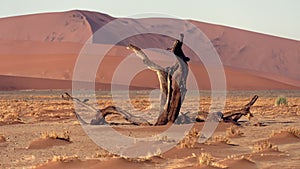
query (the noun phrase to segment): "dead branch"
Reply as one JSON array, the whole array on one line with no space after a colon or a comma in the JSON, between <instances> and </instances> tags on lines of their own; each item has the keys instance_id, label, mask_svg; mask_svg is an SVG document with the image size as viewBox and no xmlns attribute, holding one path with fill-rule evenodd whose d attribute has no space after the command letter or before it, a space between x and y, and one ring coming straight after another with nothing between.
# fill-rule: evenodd
<instances>
[{"instance_id":1,"label":"dead branch","mask_svg":"<svg viewBox=\"0 0 300 169\"><path fill-rule=\"evenodd\" d=\"M126 121L129 123L123 123L126 124L138 125L145 126L149 126L153 125L146 120L147 119L133 115L126 111L120 109L120 108L113 106L109 106L103 109L96 109L96 108L77 98L72 97L70 94L66 93L61 97L65 100L72 100L84 107L95 113L96 115L89 123L82 119L79 114L75 111L74 114L81 124L88 125L86 124L93 125L103 125L107 124L124 125L122 123L110 122L112 123L107 122L105 118L110 115L116 115L121 117ZM251 106L255 103L259 96L255 95L251 100L250 102L246 104L243 108L236 110L229 111L221 114L221 117L222 121L227 122L231 122L235 124L238 124L238 120L243 116L245 116L249 118L254 117L252 113L250 111ZM175 124L189 124L195 122L205 122L206 119L209 113L207 112L201 111L196 118L190 117L190 112L184 113L181 112L177 119L176 118Z\"/></svg>"},{"instance_id":2,"label":"dead branch","mask_svg":"<svg viewBox=\"0 0 300 169\"><path fill-rule=\"evenodd\" d=\"M250 120L251 117L254 117L252 113L250 111L251 106L255 103L258 98L258 96L256 95L251 99L252 100L240 109L236 110L234 110L222 113L221 116L221 120L225 122L231 122L235 124L238 124L238 120L243 116L246 116ZM196 119L197 122L204 122L206 119L209 113L210 112L200 111L197 116Z\"/></svg>"},{"instance_id":3,"label":"dead branch","mask_svg":"<svg viewBox=\"0 0 300 169\"><path fill-rule=\"evenodd\" d=\"M247 118L250 119L252 117L254 117L252 113L250 111L251 106L257 101L258 97L256 94L251 100L249 103L248 103L242 108L238 110L235 110L223 113L223 118L222 116L223 121L225 121L226 123L226 121L230 122L237 123L239 119L243 116L249 117Z\"/></svg>"},{"instance_id":4,"label":"dead branch","mask_svg":"<svg viewBox=\"0 0 300 169\"><path fill-rule=\"evenodd\" d=\"M95 118L90 121L90 123L87 122L80 117L80 115L78 115L76 111L74 112L77 118L80 122L82 124L99 125L110 124L106 121L105 117L109 115L117 115L121 117L128 122L133 125L149 126L151 125L148 121L141 117L138 117L120 109L114 106L109 106L103 109L97 109L90 105L85 102L84 102L77 98L72 97L70 94L66 93L63 96L62 94L62 98L66 100L72 100L96 114ZM113 123L116 124L118 123Z\"/></svg>"}]
</instances>

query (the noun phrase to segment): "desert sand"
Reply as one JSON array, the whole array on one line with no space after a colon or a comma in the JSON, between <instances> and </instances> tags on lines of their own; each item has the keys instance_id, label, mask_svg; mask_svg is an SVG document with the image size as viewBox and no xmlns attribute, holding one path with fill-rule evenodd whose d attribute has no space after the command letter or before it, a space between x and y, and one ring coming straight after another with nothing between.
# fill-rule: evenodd
<instances>
[{"instance_id":1,"label":"desert sand","mask_svg":"<svg viewBox=\"0 0 300 169\"><path fill-rule=\"evenodd\" d=\"M34 167L41 168L121 168L168 168L250 168L299 168L300 128L299 122L300 96L299 91L237 91L229 92L226 101L225 111L240 108L255 94L259 93L260 97L251 110L255 117L249 120L243 117L240 122L241 126L237 126L230 123L220 123L214 133L212 138L204 143L196 143L204 123L195 123L194 128L184 141L177 140L179 144L166 152L162 152L146 158L126 158L110 153L98 146L88 137L75 117L73 103L62 99L60 95L65 91L32 91L12 92L2 92L0 96L1 111L0 128L0 146L1 168L30 168ZM156 135L166 130L168 126L145 127L141 126L113 126L118 133L132 137L142 137ZM147 91L133 91L130 103L134 105L136 109L142 110L139 115L147 116L151 122L158 115L150 111L149 102ZM98 92L98 107L102 108L112 104L110 92ZM200 101L201 109L208 110L210 105L209 92L202 91ZM274 106L277 95L285 95L289 102L287 106ZM189 109L197 99L187 98L182 111ZM168 142L167 138L158 138L157 142L164 144ZM99 126L99 130L106 131L108 126ZM197 109L193 107L191 111L194 116ZM181 124L176 126L180 128Z\"/></svg>"}]
</instances>

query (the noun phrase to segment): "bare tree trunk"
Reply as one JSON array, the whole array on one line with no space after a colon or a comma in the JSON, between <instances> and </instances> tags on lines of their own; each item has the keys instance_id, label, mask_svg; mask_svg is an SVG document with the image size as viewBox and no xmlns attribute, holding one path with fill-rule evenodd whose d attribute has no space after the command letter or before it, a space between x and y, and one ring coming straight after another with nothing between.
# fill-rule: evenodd
<instances>
[{"instance_id":1,"label":"bare tree trunk","mask_svg":"<svg viewBox=\"0 0 300 169\"><path fill-rule=\"evenodd\" d=\"M164 125L168 123L174 123L179 114L181 106L185 96L186 92L186 81L188 73L188 65L187 63L190 59L184 55L182 50L183 40L183 34L181 34L181 40L176 40L171 50L176 56L176 62L172 67L163 68L150 60L147 56L141 49L136 46L129 44L128 48L135 52L138 57L140 57L146 66L157 73L160 84L160 88L161 92L160 101L161 111L159 116L155 125Z\"/></svg>"},{"instance_id":2,"label":"bare tree trunk","mask_svg":"<svg viewBox=\"0 0 300 169\"><path fill-rule=\"evenodd\" d=\"M128 49L129 49L136 53L137 56L141 58L144 64L151 70L156 71L160 85L161 94L160 99L160 113L155 125L164 125L168 123L174 123L179 115L180 109L186 93L186 81L188 73L188 65L187 63L190 59L184 55L182 50L183 40L183 34L181 34L181 39L175 41L173 46L170 50L175 54L176 58L176 63L170 67L164 68L150 60L146 54L138 47L131 44L128 45ZM79 103L79 104L88 108L92 111L97 113L96 117L89 123L92 124L106 124L105 117L110 114L116 114L121 115L124 119L128 121L132 124L139 125L151 125L147 121L142 118L139 118L117 108L112 106L110 106L104 109L98 110L73 97L66 93L67 97L72 99ZM84 120L79 117L82 123L87 124Z\"/></svg>"}]
</instances>

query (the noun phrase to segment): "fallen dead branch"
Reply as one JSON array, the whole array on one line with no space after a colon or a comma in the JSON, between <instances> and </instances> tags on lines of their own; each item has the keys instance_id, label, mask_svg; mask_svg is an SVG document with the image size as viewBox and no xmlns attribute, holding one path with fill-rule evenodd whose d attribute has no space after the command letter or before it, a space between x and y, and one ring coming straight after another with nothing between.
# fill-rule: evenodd
<instances>
[{"instance_id":1,"label":"fallen dead branch","mask_svg":"<svg viewBox=\"0 0 300 169\"><path fill-rule=\"evenodd\" d=\"M70 100L70 99L74 101L80 105L85 107L96 114L95 117L89 123L82 119L76 112L77 111L74 112L77 118L81 123L81 124L100 125L109 124L105 119L106 116L111 115L117 115L121 116L124 120L128 121L130 124L135 125L147 126L151 125L148 121L141 117L136 116L129 113L114 106L109 106L103 109L97 109L83 101L80 100L80 99L72 97L70 94L66 93L63 96L62 94L62 98L66 100Z\"/></svg>"}]
</instances>

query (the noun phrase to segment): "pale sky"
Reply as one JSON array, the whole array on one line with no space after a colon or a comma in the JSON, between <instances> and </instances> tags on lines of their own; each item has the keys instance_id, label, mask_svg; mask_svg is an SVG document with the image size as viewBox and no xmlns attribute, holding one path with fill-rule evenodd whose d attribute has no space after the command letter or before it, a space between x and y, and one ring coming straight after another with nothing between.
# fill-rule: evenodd
<instances>
[{"instance_id":1,"label":"pale sky","mask_svg":"<svg viewBox=\"0 0 300 169\"><path fill-rule=\"evenodd\" d=\"M160 14L170 15L178 18L199 20L205 22L229 26L272 35L298 40L300 40L300 0L216 0L107 0L103 1L99 0L1 0L0 13L0 18L12 16L36 13L63 11L78 9L94 11L105 13L115 17L132 17L133 15L146 16L150 16L144 13L158 13L154 16L160 16Z\"/></svg>"}]
</instances>

